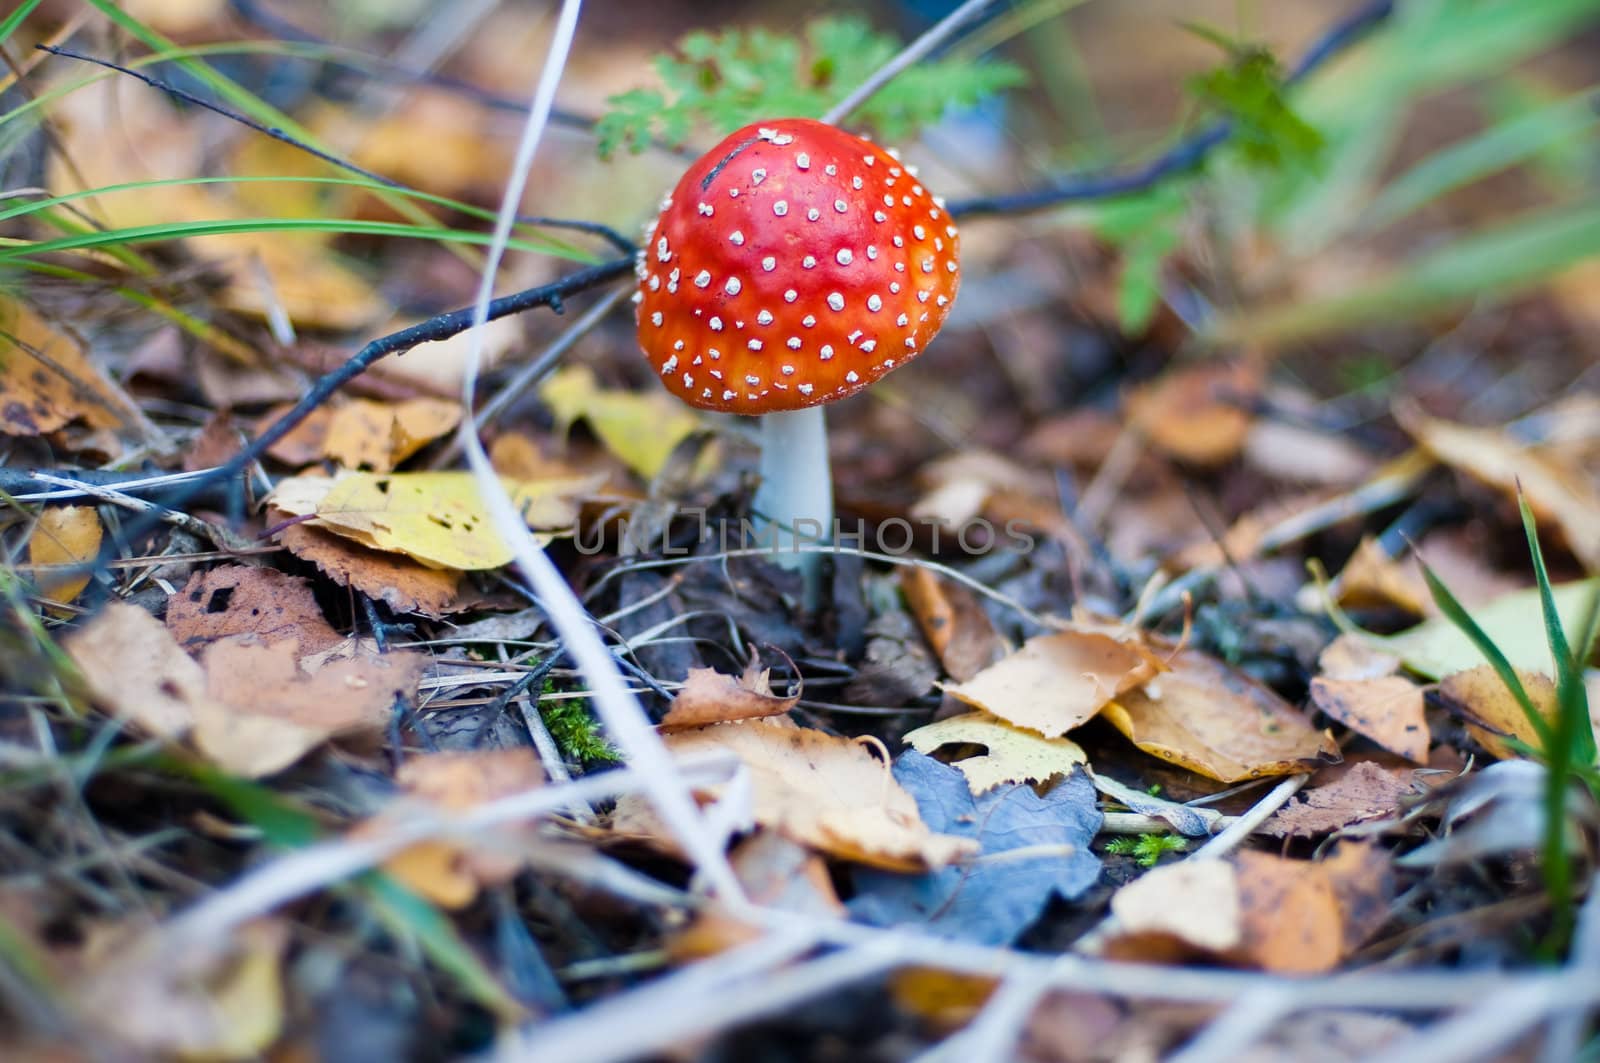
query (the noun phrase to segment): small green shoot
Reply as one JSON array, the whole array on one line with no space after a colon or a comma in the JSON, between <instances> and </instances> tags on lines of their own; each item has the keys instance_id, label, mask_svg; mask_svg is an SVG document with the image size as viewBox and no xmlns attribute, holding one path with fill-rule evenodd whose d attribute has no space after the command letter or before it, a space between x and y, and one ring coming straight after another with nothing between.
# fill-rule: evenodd
<instances>
[{"instance_id":1,"label":"small green shoot","mask_svg":"<svg viewBox=\"0 0 1600 1063\"><path fill-rule=\"evenodd\" d=\"M690 33L679 42L676 55L659 55L653 65L665 91L638 89L610 98L611 109L597 125L598 151L606 159L623 146L637 154L655 139L673 147L683 144L701 127L719 136L763 117L819 117L902 49L897 39L874 30L863 18L823 17L808 23L802 39L758 29ZM903 137L940 118L947 110L973 106L989 95L1024 82L1022 71L1012 64L993 60L969 61L949 58L918 63L895 78L864 104L855 117L888 140Z\"/></svg>"},{"instance_id":2,"label":"small green shoot","mask_svg":"<svg viewBox=\"0 0 1600 1063\"><path fill-rule=\"evenodd\" d=\"M620 762L621 758L617 750L604 736L582 699L554 698L541 697L539 705L539 712L547 728L561 750L568 758L583 764ZM551 693L552 686L547 682L545 694Z\"/></svg>"},{"instance_id":3,"label":"small green shoot","mask_svg":"<svg viewBox=\"0 0 1600 1063\"><path fill-rule=\"evenodd\" d=\"M1235 40L1203 26L1188 24L1185 28L1223 49L1227 56L1226 64L1187 79L1186 89L1198 102L1228 118L1234 126L1230 147L1248 164L1269 169L1304 167L1316 163L1324 144L1322 135L1295 112L1285 99L1282 72L1276 58L1262 46Z\"/></svg>"},{"instance_id":4,"label":"small green shoot","mask_svg":"<svg viewBox=\"0 0 1600 1063\"><path fill-rule=\"evenodd\" d=\"M1141 867L1154 868L1164 854L1186 851L1188 842L1179 835L1152 833L1132 837L1116 837L1107 842L1104 849L1108 853L1132 856Z\"/></svg>"},{"instance_id":5,"label":"small green shoot","mask_svg":"<svg viewBox=\"0 0 1600 1063\"><path fill-rule=\"evenodd\" d=\"M1580 640L1568 641L1539 542L1535 518L1525 496L1519 490L1519 507L1540 597L1546 637L1556 676L1556 712L1552 721L1538 710L1509 660L1424 561L1422 574L1438 607L1477 647L1524 711L1540 744L1532 751L1546 766L1542 859L1545 886L1554 914L1544 950L1551 956L1559 955L1569 940L1575 920L1572 857L1567 846L1568 791L1573 778L1583 779L1594 789L1597 756L1582 666L1592 649L1600 595L1579 628Z\"/></svg>"}]
</instances>

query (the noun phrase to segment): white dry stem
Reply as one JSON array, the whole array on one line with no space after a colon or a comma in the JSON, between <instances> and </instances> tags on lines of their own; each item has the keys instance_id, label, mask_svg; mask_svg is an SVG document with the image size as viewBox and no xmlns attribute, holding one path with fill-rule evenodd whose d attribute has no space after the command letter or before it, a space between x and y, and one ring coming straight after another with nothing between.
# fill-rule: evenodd
<instances>
[{"instance_id":1,"label":"white dry stem","mask_svg":"<svg viewBox=\"0 0 1600 1063\"><path fill-rule=\"evenodd\" d=\"M743 892L717 837L707 829L688 784L634 696L586 612L558 570L532 536L493 469L477 437L472 418L466 418L457 437L495 528L512 547L516 562L588 684L596 712L629 764L647 780L646 794L665 825L680 842L706 884L729 904L743 901ZM497 273L576 30L583 0L563 0L550 47L537 85L496 221L474 307L463 386L463 407L471 411L483 347L483 333Z\"/></svg>"}]
</instances>

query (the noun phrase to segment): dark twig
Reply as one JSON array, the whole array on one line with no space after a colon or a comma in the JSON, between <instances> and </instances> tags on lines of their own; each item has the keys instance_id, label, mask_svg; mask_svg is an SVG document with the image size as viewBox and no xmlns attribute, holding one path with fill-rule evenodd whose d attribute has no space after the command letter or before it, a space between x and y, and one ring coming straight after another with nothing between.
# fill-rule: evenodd
<instances>
[{"instance_id":1,"label":"dark twig","mask_svg":"<svg viewBox=\"0 0 1600 1063\"><path fill-rule=\"evenodd\" d=\"M304 397L229 461L199 476L174 486L165 494L164 505L175 507L213 485L230 481L263 457L268 450L342 387L387 355L403 352L421 343L447 339L468 330L473 320L473 308L468 307L436 316L412 327L372 340L343 365L318 379ZM542 306L563 314L565 298L601 286L630 272L634 264L631 255L580 270L549 284L495 299L489 304L487 320L493 320ZM146 514L126 524L125 541L135 543L156 529L161 521ZM109 542L93 565L102 569L112 556Z\"/></svg>"},{"instance_id":2,"label":"dark twig","mask_svg":"<svg viewBox=\"0 0 1600 1063\"><path fill-rule=\"evenodd\" d=\"M1223 120L1211 124L1147 164L1127 172L1092 174L1068 177L1036 191L972 198L948 204L952 217L1022 214L1053 207L1064 203L1125 195L1149 189L1167 177L1195 169L1211 151L1229 139L1234 129L1231 121ZM1392 13L1394 0L1370 0L1327 31L1298 61L1284 80L1287 85L1295 84L1358 40Z\"/></svg>"},{"instance_id":3,"label":"dark twig","mask_svg":"<svg viewBox=\"0 0 1600 1063\"><path fill-rule=\"evenodd\" d=\"M357 165L302 141L278 127L265 125L245 115L176 86L114 62L54 46L39 44L36 48L59 57L85 62L121 73L184 102L227 118L254 131L277 140L331 165L398 191L414 191L401 182ZM631 254L635 249L633 242L609 226L597 222L518 214L517 221L521 223L586 233L603 239L619 250Z\"/></svg>"}]
</instances>

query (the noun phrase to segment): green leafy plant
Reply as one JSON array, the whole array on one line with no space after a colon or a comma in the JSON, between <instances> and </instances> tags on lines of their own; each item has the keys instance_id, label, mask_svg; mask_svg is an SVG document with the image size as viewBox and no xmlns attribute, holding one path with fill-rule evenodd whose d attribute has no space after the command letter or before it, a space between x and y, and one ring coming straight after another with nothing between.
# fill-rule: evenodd
<instances>
[{"instance_id":1,"label":"green leafy plant","mask_svg":"<svg viewBox=\"0 0 1600 1063\"><path fill-rule=\"evenodd\" d=\"M1154 867L1164 854L1184 851L1188 848L1186 840L1178 835L1150 833L1132 837L1117 837L1106 843L1105 852L1114 854L1132 856L1140 866L1148 868Z\"/></svg>"},{"instance_id":2,"label":"green leafy plant","mask_svg":"<svg viewBox=\"0 0 1600 1063\"><path fill-rule=\"evenodd\" d=\"M1540 712L1508 658L1424 561L1421 569L1433 599L1443 613L1472 641L1522 708L1540 745L1527 751L1545 764L1547 774L1543 813L1542 866L1546 890L1554 910L1554 920L1546 950L1558 953L1570 936L1574 921L1572 856L1567 847L1568 790L1575 779L1582 779L1596 798L1600 800L1600 775L1583 668L1600 632L1600 594L1591 605L1575 639L1568 640L1555 598L1538 537L1535 518L1525 497L1519 496L1520 513L1539 590L1546 637L1555 671L1556 703L1553 721Z\"/></svg>"},{"instance_id":3,"label":"green leafy plant","mask_svg":"<svg viewBox=\"0 0 1600 1063\"><path fill-rule=\"evenodd\" d=\"M801 39L758 29L690 33L679 42L677 53L659 56L653 64L664 90L636 89L610 98L611 109L597 126L599 153L607 158L622 146L641 152L653 139L679 146L701 127L719 136L761 117L819 117L901 50L894 37L875 31L864 19L849 16L819 18L808 24ZM940 118L948 109L972 106L987 96L1025 81L1021 69L1003 61L942 59L922 62L898 75L862 106L856 117L886 139L901 137Z\"/></svg>"},{"instance_id":4,"label":"green leafy plant","mask_svg":"<svg viewBox=\"0 0 1600 1063\"><path fill-rule=\"evenodd\" d=\"M1324 145L1323 136L1296 113L1286 100L1282 70L1276 58L1264 47L1230 38L1206 27L1190 24L1186 28L1226 51L1227 59L1223 65L1188 79L1185 85L1190 95L1203 105L1229 119L1234 126L1230 146L1239 157L1253 165L1276 168L1314 163Z\"/></svg>"}]
</instances>

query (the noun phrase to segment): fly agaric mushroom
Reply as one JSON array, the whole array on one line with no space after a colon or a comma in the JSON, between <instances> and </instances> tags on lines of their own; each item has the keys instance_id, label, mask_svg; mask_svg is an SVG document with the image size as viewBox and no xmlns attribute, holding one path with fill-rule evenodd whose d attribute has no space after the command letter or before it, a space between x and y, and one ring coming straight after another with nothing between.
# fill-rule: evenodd
<instances>
[{"instance_id":1,"label":"fly agaric mushroom","mask_svg":"<svg viewBox=\"0 0 1600 1063\"><path fill-rule=\"evenodd\" d=\"M855 393L917 356L937 333L951 309L959 284L959 236L944 206L892 152L820 121L782 118L737 130L691 166L664 201L637 261L638 340L668 389L694 407L763 417L762 482L755 501L757 513L779 529L780 562L808 571L808 599L815 596L815 557L793 551L802 521L822 540L833 521L823 405Z\"/></svg>"}]
</instances>

